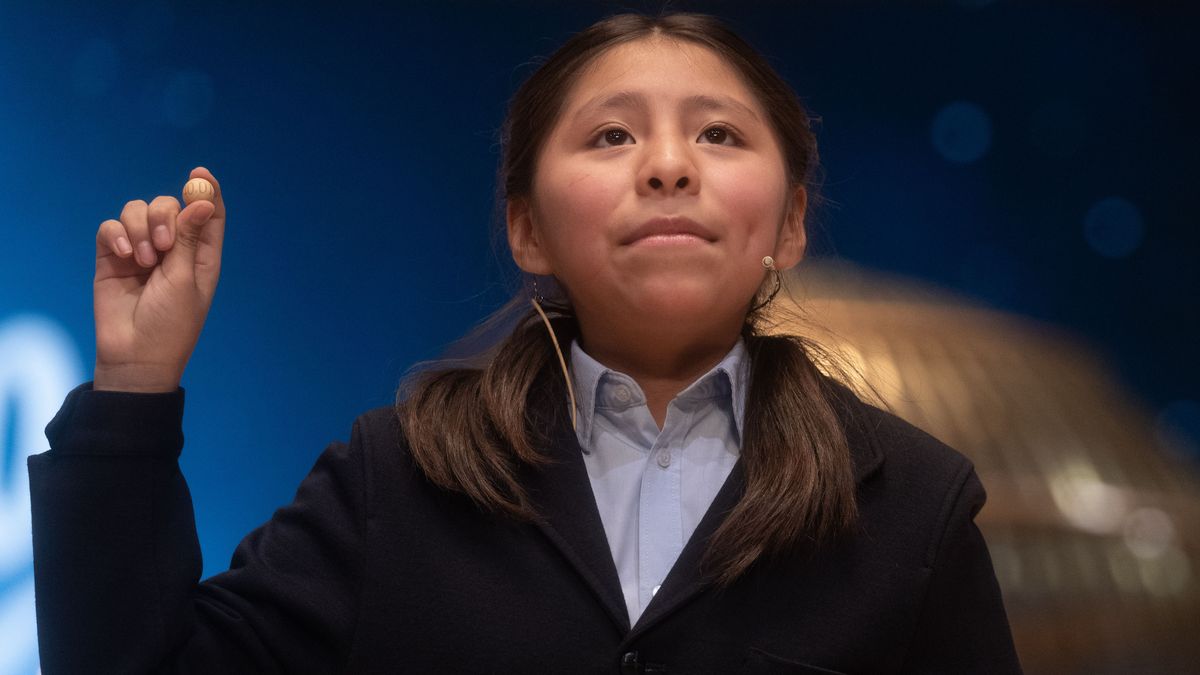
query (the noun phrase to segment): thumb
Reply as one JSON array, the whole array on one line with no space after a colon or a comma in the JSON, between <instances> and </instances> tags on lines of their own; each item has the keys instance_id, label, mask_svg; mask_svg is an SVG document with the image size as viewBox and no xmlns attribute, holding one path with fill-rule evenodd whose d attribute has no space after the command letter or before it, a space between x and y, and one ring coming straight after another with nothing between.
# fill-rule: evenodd
<instances>
[{"instance_id":1,"label":"thumb","mask_svg":"<svg viewBox=\"0 0 1200 675\"><path fill-rule=\"evenodd\" d=\"M176 217L176 238L174 244L164 257L163 264L164 272L170 279L194 279L194 268L197 250L200 244L202 229L211 220L216 208L210 201L198 200L184 208Z\"/></svg>"}]
</instances>

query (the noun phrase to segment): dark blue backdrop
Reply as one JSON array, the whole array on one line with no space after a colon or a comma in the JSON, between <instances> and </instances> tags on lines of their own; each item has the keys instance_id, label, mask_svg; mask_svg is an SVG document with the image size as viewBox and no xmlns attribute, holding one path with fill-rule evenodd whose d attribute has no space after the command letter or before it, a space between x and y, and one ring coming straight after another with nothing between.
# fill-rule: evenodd
<instances>
[{"instance_id":1,"label":"dark blue backdrop","mask_svg":"<svg viewBox=\"0 0 1200 675\"><path fill-rule=\"evenodd\" d=\"M205 164L223 183L229 214L223 274L213 310L183 383L188 390L183 467L193 491L207 575L224 568L238 539L285 503L328 440L346 437L356 414L389 402L406 367L439 351L505 298L513 266L492 242L496 136L507 98L538 55L546 55L568 35L606 14L645 3L431 3L395 9L351 2L332 8L215 2L129 2L29 7L0 4L0 228L0 331L32 318L48 319L74 346L59 352L86 379L94 356L90 290L96 227L130 199L178 193L190 167ZM1197 250L1195 91L1197 11L1137 4L962 2L937 3L675 2L673 8L717 12L768 55L822 121L818 126L829 204L814 215L814 252L931 280L989 304L1073 329L1109 356L1123 378L1166 423L1198 433ZM34 407L3 381L7 490L20 492L25 454L44 450L46 440L19 431L23 417L43 425L53 411ZM26 565L0 571L10 606L29 577Z\"/></svg>"}]
</instances>

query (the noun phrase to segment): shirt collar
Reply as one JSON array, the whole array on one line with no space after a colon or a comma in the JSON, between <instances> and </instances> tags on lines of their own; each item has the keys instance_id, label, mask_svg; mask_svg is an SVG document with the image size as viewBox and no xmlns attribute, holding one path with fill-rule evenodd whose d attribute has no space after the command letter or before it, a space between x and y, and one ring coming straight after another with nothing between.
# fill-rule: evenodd
<instances>
[{"instance_id":1,"label":"shirt collar","mask_svg":"<svg viewBox=\"0 0 1200 675\"><path fill-rule=\"evenodd\" d=\"M726 394L730 396L735 426L740 440L743 435L743 427L747 389L749 381L749 360L743 339L739 337L736 343L720 362L677 395L676 400L711 398L712 396ZM644 403L644 398L631 377L605 366L584 352L578 341L574 340L571 345L570 367L577 404L577 434L581 445L585 450L590 447L591 432L601 383L607 379L627 381L636 391L636 403Z\"/></svg>"}]
</instances>

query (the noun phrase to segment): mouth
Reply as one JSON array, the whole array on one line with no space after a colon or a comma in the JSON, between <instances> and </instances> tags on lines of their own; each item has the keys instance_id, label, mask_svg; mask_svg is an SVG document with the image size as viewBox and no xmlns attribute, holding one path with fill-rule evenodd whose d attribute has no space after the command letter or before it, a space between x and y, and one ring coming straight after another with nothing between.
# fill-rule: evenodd
<instances>
[{"instance_id":1,"label":"mouth","mask_svg":"<svg viewBox=\"0 0 1200 675\"><path fill-rule=\"evenodd\" d=\"M717 239L712 232L697 222L683 216L654 217L633 230L621 241L621 245L631 245L637 243L661 243L659 244L713 242Z\"/></svg>"}]
</instances>

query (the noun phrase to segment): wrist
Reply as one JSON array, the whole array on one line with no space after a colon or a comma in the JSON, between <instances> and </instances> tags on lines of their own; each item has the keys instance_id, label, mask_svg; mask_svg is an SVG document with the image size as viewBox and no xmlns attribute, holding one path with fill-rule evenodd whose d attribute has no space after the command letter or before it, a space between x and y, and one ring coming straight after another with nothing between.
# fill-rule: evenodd
<instances>
[{"instance_id":1,"label":"wrist","mask_svg":"<svg viewBox=\"0 0 1200 675\"><path fill-rule=\"evenodd\" d=\"M182 377L173 373L165 374L161 366L138 364L104 365L96 363L93 381L93 391L117 391L137 393L171 393L178 389Z\"/></svg>"}]
</instances>

